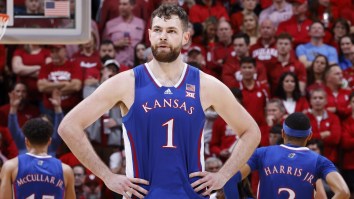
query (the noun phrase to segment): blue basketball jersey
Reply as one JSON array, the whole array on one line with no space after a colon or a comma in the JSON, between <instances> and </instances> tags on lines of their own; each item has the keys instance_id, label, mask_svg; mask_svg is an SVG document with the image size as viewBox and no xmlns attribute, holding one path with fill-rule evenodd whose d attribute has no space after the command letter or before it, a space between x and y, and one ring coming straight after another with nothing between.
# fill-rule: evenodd
<instances>
[{"instance_id":1,"label":"blue basketball jersey","mask_svg":"<svg viewBox=\"0 0 354 199\"><path fill-rule=\"evenodd\" d=\"M18 173L16 178L13 184L14 190L14 194L16 199L60 199L64 198L65 185L64 182L63 170L61 161L51 156L36 156L29 153L18 155Z\"/></svg>"},{"instance_id":2,"label":"blue basketball jersey","mask_svg":"<svg viewBox=\"0 0 354 199\"><path fill-rule=\"evenodd\" d=\"M269 199L282 198L286 199L293 198L299 199L306 198L311 199L314 195L315 182L320 178L324 179L329 172L337 171L334 165L326 158L310 150L306 147L298 147L287 145L278 145L266 147L258 148L249 160L247 164L251 167L251 170L258 170L260 176L260 180L258 190L258 198L265 199Z\"/></svg>"},{"instance_id":3,"label":"blue basketball jersey","mask_svg":"<svg viewBox=\"0 0 354 199\"><path fill-rule=\"evenodd\" d=\"M126 156L126 168L127 176L145 179L151 184L145 188L149 190L148 195L144 198L149 199L169 198L170 199L197 199L206 198L194 192L190 184L198 179L190 179L188 174L198 171L204 171L203 129L205 117L200 101L200 77L199 70L191 66L185 65L182 75L179 81L175 86L169 87L161 86L152 73L147 65L141 65L134 68L135 80L135 93L134 102L127 114L123 119L124 140Z\"/></svg>"}]
</instances>

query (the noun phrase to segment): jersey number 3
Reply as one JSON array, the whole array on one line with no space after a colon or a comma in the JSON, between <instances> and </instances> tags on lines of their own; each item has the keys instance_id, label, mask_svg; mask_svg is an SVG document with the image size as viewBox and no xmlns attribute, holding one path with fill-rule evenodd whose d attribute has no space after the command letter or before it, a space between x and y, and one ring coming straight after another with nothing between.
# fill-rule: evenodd
<instances>
[{"instance_id":1,"label":"jersey number 3","mask_svg":"<svg viewBox=\"0 0 354 199\"><path fill-rule=\"evenodd\" d=\"M55 199L55 197L53 196L44 195L43 194L42 199ZM33 195L28 196L26 199L35 199L35 194L31 194Z\"/></svg>"},{"instance_id":2,"label":"jersey number 3","mask_svg":"<svg viewBox=\"0 0 354 199\"><path fill-rule=\"evenodd\" d=\"M174 119L171 119L169 120L163 124L162 123L163 128L165 126L167 126L167 141L166 145L163 146L163 148L178 148L174 145L173 144L173 131L174 123Z\"/></svg>"},{"instance_id":3,"label":"jersey number 3","mask_svg":"<svg viewBox=\"0 0 354 199\"><path fill-rule=\"evenodd\" d=\"M287 199L295 199L296 194L295 193L292 189L286 188L279 188L278 190L278 194L279 194L284 191L289 193L289 198Z\"/></svg>"}]
</instances>

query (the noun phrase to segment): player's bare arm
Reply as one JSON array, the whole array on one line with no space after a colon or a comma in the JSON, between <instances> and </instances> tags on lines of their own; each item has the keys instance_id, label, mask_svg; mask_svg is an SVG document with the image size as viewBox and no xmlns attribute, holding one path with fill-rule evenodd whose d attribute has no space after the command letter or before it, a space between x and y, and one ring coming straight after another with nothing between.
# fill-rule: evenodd
<instances>
[{"instance_id":1,"label":"player's bare arm","mask_svg":"<svg viewBox=\"0 0 354 199\"><path fill-rule=\"evenodd\" d=\"M225 183L243 166L250 157L258 145L260 140L260 131L255 121L241 105L240 105L232 94L229 88L213 77L205 74L206 73L201 73L201 102L204 110L205 110L211 107L229 124L239 137L238 143L232 153L230 157L221 169L217 173L197 172L191 174L190 177L200 176L202 178L193 183L191 187L197 187L194 191L199 191L207 187L210 188L202 194L205 195L209 195L212 190L216 190L222 188Z\"/></svg>"},{"instance_id":2,"label":"player's bare arm","mask_svg":"<svg viewBox=\"0 0 354 199\"><path fill-rule=\"evenodd\" d=\"M18 160L18 158L13 158L13 159L6 161L3 166L0 175L0 198L3 199L12 199L13 197L12 185L15 178L17 174Z\"/></svg>"},{"instance_id":3,"label":"player's bare arm","mask_svg":"<svg viewBox=\"0 0 354 199\"><path fill-rule=\"evenodd\" d=\"M128 70L113 77L106 81L92 94L80 103L71 111L66 115L61 124L58 131L60 135L74 154L87 168L104 181L108 188L128 198L130 198L126 192L132 193L139 198L144 197L139 192L147 195L147 191L136 184L148 184L147 180L139 179L129 179L125 176L121 175L113 174L110 170L100 159L95 152L84 132L85 127L86 128L117 103L121 104L123 115L127 112L128 108L132 105L134 97L134 75L132 70ZM85 118L80 116L85 115Z\"/></svg>"},{"instance_id":4,"label":"player's bare arm","mask_svg":"<svg viewBox=\"0 0 354 199\"><path fill-rule=\"evenodd\" d=\"M69 199L76 198L75 192L74 181L74 175L73 171L70 166L66 165L67 164L62 164L64 177L65 189L65 199Z\"/></svg>"},{"instance_id":5,"label":"player's bare arm","mask_svg":"<svg viewBox=\"0 0 354 199\"><path fill-rule=\"evenodd\" d=\"M326 180L329 186L334 193L335 195L331 198L334 199L349 199L350 197L350 192L348 187L342 176L337 172L332 172L328 174L327 173Z\"/></svg>"}]
</instances>

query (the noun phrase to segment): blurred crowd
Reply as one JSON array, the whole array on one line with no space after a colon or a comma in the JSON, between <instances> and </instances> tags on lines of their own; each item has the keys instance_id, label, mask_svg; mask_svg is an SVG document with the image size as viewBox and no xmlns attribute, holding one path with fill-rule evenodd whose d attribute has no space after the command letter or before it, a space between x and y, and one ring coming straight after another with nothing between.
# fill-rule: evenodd
<instances>
[{"instance_id":1,"label":"blurred crowd","mask_svg":"<svg viewBox=\"0 0 354 199\"><path fill-rule=\"evenodd\" d=\"M282 143L281 131L283 122L289 113L300 112L307 114L311 121L313 134L311 144L338 167L353 193L354 177L354 94L354 13L354 1L349 0L153 0L92 0L92 37L87 43L79 45L37 45L33 44L13 45L0 45L0 163L26 152L21 127L28 119L41 116L54 125L52 143L48 152L74 168L75 184L78 199L95 198L122 198L106 189L100 180L83 167L61 140L57 133L57 128L64 115L82 100L90 95L104 81L121 72L150 61L152 57L148 33L151 23L151 12L161 4L175 4L184 8L189 15L188 30L193 37L181 50L181 56L185 62L217 78L229 87L234 95L257 122L262 132L260 147ZM119 107L114 107L86 129L87 135L101 159L116 173L125 174L125 158L122 137L122 118ZM236 134L213 109L205 111L206 119L204 131L205 144L206 170L217 171L228 158L238 139ZM17 13L36 14L40 12L42 0L14 0ZM242 182L239 187L244 196L252 198L256 192L259 177L255 174ZM222 197L222 193L217 193L217 198Z\"/></svg>"}]
</instances>

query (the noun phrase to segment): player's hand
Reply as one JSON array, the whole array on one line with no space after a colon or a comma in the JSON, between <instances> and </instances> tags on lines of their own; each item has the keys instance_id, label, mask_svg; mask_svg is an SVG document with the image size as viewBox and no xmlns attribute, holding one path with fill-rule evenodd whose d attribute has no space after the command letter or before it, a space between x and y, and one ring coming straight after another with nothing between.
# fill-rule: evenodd
<instances>
[{"instance_id":1,"label":"player's hand","mask_svg":"<svg viewBox=\"0 0 354 199\"><path fill-rule=\"evenodd\" d=\"M207 190L202 193L203 197L204 196L210 195L213 190L218 190L222 188L225 184L227 182L225 177L219 173L214 173L203 171L205 172L196 172L189 174L190 179L191 178L196 177L201 177L200 179L192 183L191 185L194 189L195 192L198 192L202 190Z\"/></svg>"},{"instance_id":2,"label":"player's hand","mask_svg":"<svg viewBox=\"0 0 354 199\"><path fill-rule=\"evenodd\" d=\"M135 178L129 178L123 175L113 174L114 175L110 176L104 181L107 187L111 190L117 193L122 195L127 199L131 199L131 195L133 195L139 198L144 198L144 197L148 192L147 190L136 184L140 184L149 185L149 182L143 179Z\"/></svg>"}]
</instances>

